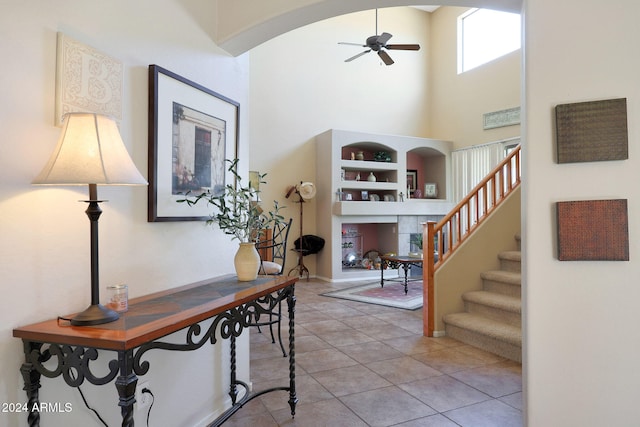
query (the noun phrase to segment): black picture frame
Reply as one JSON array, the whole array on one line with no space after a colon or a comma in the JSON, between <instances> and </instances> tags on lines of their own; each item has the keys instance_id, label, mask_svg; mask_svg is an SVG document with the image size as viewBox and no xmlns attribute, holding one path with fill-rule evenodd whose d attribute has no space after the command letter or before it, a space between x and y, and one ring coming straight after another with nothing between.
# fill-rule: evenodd
<instances>
[{"instance_id":1,"label":"black picture frame","mask_svg":"<svg viewBox=\"0 0 640 427\"><path fill-rule=\"evenodd\" d=\"M211 207L204 203L192 206L176 202L188 193L197 194L209 190L215 193L221 192L227 182L233 179L227 169L226 159L235 159L238 153L239 135L239 103L218 93L156 65L149 65L148 179L148 222L184 221L204 221L209 219Z\"/></svg>"},{"instance_id":2,"label":"black picture frame","mask_svg":"<svg viewBox=\"0 0 640 427\"><path fill-rule=\"evenodd\" d=\"M417 181L418 183L417 174L417 170L414 170L410 169L412 170L407 170L407 190L411 196L413 194L417 188Z\"/></svg>"}]
</instances>

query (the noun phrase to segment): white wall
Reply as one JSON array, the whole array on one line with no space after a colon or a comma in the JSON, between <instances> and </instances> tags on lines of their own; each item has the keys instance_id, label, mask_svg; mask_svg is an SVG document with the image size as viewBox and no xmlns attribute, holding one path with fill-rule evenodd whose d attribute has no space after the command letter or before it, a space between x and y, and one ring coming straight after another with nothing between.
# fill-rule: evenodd
<instances>
[{"instance_id":1,"label":"white wall","mask_svg":"<svg viewBox=\"0 0 640 427\"><path fill-rule=\"evenodd\" d=\"M640 270L638 239L640 224L638 192L640 104L640 88L638 84L640 27L636 24L640 9L638 2L622 0L604 3L592 0L579 1L525 0L526 47L525 52L525 140L522 158L524 162L523 219L525 360L527 420L530 426L629 426L638 424L638 411L640 372L637 368L640 343L638 300L640 296L638 281ZM553 111L556 104L612 98L627 97L629 141L629 159L622 161L563 164L555 164L555 149ZM556 231L554 205L557 201L599 199L628 198L630 262L558 262L556 255Z\"/></svg>"},{"instance_id":2,"label":"white wall","mask_svg":"<svg viewBox=\"0 0 640 427\"><path fill-rule=\"evenodd\" d=\"M3 66L0 112L0 284L3 294L0 300L0 402L25 402L19 369L23 359L21 342L10 335L15 327L83 310L89 303L89 227L84 204L77 201L87 198L87 188L47 188L30 186L30 182L42 168L55 146L60 130L53 126L56 58L56 32L62 32L124 62L124 118L121 124L121 132L134 161L145 176L147 168L147 69L149 64L157 64L241 102L241 136L245 147L241 156L247 159L248 56L231 57L217 48L206 31L215 24L215 7L207 2L163 2L161 7L153 0L103 2L75 0L17 2L1 0L0 5L0 51ZM100 196L110 202L102 204L103 214L100 220L100 267L102 294L107 285L123 282L128 284L131 298L232 271L232 259L237 243L199 223L146 223L146 187L100 187ZM214 390L221 385L208 380L214 373L225 382L227 377L212 360L222 349L217 347L189 354L153 354L149 377L156 399L151 419L163 419L163 425L183 425L180 416L188 414L187 424L195 424L218 407L220 402L212 403ZM43 414L43 426L95 425L95 419L84 407L77 392L67 387L61 378L45 379L41 394L43 402L71 402L72 414ZM120 423L115 385L99 387L83 386L91 402L112 426ZM0 425L26 425L25 414L0 413ZM225 388L214 397L219 400L227 397ZM136 414L137 423L144 424L144 413Z\"/></svg>"},{"instance_id":3,"label":"white wall","mask_svg":"<svg viewBox=\"0 0 640 427\"><path fill-rule=\"evenodd\" d=\"M433 13L430 35L431 43L431 72L429 105L430 117L430 137L454 141L454 149L520 136L521 129L519 125L506 126L493 129L483 129L483 114L520 106L521 78L521 50L517 50L483 65L461 74L457 74L457 18L469 8L457 7L441 7Z\"/></svg>"},{"instance_id":4,"label":"white wall","mask_svg":"<svg viewBox=\"0 0 640 427\"><path fill-rule=\"evenodd\" d=\"M638 202L635 198L639 166L637 157L638 91L637 79L640 62L636 54L640 28L636 22L640 7L636 2L621 0L611 2L579 1L525 0L525 58L523 104L523 175L524 329L525 421L528 426L569 426L636 425L638 420L636 408L640 397L637 358L639 343L637 299L640 289L636 283L640 268L637 260ZM623 96L628 99L629 161L559 165L554 162L553 107L561 103ZM554 202L563 200L599 199L611 197L628 198L629 204L630 262L560 262L556 260L555 247ZM270 9L270 17L289 9L282 4ZM331 0L322 1L329 8L335 5ZM324 9L321 18L328 16Z\"/></svg>"},{"instance_id":5,"label":"white wall","mask_svg":"<svg viewBox=\"0 0 640 427\"><path fill-rule=\"evenodd\" d=\"M429 76L429 38L430 14L419 10L404 7L379 9L378 29L393 34L390 43L419 43L423 48L419 51L389 51L396 64L385 66L373 51L347 64L344 60L363 51L363 47L339 45L339 41L364 43L368 36L375 34L375 11L371 10L324 20L290 32L264 43L251 51L251 107L250 111L251 169L267 173L267 185L261 188L265 204L277 199L288 207L282 212L295 218L289 242L299 237L298 205L284 198L286 186L302 181L314 181L316 176L315 147L314 137L331 128L375 133L428 136L427 120L429 113L425 100L429 94L427 83ZM315 199L304 205L304 233L315 234ZM309 256L304 259L311 272L315 274L315 256ZM287 259L287 271L297 263L294 255Z\"/></svg>"}]
</instances>

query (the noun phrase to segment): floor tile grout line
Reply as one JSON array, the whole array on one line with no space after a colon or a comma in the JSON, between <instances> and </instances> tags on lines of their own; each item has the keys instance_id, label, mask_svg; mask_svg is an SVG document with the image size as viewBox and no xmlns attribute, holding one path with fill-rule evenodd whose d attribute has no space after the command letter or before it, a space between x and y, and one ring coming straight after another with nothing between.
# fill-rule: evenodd
<instances>
[{"instance_id":1,"label":"floor tile grout line","mask_svg":"<svg viewBox=\"0 0 640 427\"><path fill-rule=\"evenodd\" d=\"M349 366L360 366L392 385L386 386L377 386L367 390L357 391L338 397L318 380L318 374L341 368L335 368L312 372L308 372L300 367L302 371L325 391L327 395L341 403L351 413L366 424L366 420L362 419L354 410L344 403L341 398L387 387L394 387L421 402L435 412L433 415L439 414L449 420L456 425L460 425L444 413L490 401L497 401L519 412L522 410L500 399L523 392L521 390L495 397L461 379L452 376L452 374L469 371L478 368L489 367L509 360L508 359L494 360L481 359L459 350L467 346L462 343L455 345L448 341L442 342L443 348L415 353L406 352L385 341L404 338L408 339L422 337L422 334L403 328L396 323L401 323L403 318L409 319L413 318L420 319L420 317L407 313L405 317L404 309L402 315L395 316L397 312L389 310L373 316L369 310L361 311L350 300L348 305L338 301L327 302L314 299L321 292L326 292L330 287L323 283L322 289L315 292L308 292L303 296L314 300L310 303L302 303L303 309L296 313L299 320L300 315L319 316L342 323L347 328L341 331L358 332L363 334L373 340L361 343L339 345L326 340L321 335L331 334L331 330L322 331L304 328L305 323L312 325L319 322L307 322L299 323L308 335L319 341L324 349L331 349L350 359L356 364ZM399 386L412 383L416 381L396 384L370 368L367 364L377 362L383 362L405 357L410 358L440 373L424 379L428 379L443 376L460 383L486 396L486 400L458 407L444 412L440 412L418 397L404 390ZM452 372L442 372L438 368L414 357L446 350L453 350L467 357L475 358L480 365L470 367L464 367ZM385 338L380 338L364 332L368 328L352 326L348 323L349 317L369 316L397 328L403 329L408 335ZM379 343L399 353L398 357L390 357L369 362L361 362L344 351L349 347L373 343ZM270 418L276 420L276 417L268 407L264 406L270 414ZM299 302L303 297L298 292ZM349 316L352 309L355 315ZM323 312L322 307L328 307ZM396 324L387 321L394 320ZM332 306L337 308L331 311ZM408 420L400 423L408 422L413 420ZM313 304L318 308L312 308Z\"/></svg>"}]
</instances>

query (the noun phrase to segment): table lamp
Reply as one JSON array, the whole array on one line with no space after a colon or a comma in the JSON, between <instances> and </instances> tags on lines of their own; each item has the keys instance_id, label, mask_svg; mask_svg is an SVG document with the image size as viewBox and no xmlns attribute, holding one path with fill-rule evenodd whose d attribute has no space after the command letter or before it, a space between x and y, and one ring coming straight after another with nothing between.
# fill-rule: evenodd
<instances>
[{"instance_id":1,"label":"table lamp","mask_svg":"<svg viewBox=\"0 0 640 427\"><path fill-rule=\"evenodd\" d=\"M72 326L88 326L112 322L120 318L118 313L101 305L99 295L98 220L102 212L98 204L103 201L97 198L97 185L147 185L148 183L140 173L131 159L121 138L116 122L112 119L102 115L90 113L70 113L65 115L62 132L57 145L47 164L33 182L33 184L58 185L89 185L89 194L88 207L85 211L90 221L91 267L91 305L84 311L69 319Z\"/></svg>"}]
</instances>

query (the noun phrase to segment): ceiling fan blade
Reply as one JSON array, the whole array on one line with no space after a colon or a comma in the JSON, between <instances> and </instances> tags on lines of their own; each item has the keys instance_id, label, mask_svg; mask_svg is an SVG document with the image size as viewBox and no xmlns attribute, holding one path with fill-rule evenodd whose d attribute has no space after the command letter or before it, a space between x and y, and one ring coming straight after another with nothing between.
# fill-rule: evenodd
<instances>
[{"instance_id":1,"label":"ceiling fan blade","mask_svg":"<svg viewBox=\"0 0 640 427\"><path fill-rule=\"evenodd\" d=\"M392 65L394 62L388 54L383 50L378 51L378 53L379 56L387 66L390 65Z\"/></svg>"},{"instance_id":2,"label":"ceiling fan blade","mask_svg":"<svg viewBox=\"0 0 640 427\"><path fill-rule=\"evenodd\" d=\"M386 49L395 50L413 50L415 51L420 50L420 45L416 44L393 44L389 45L385 46Z\"/></svg>"},{"instance_id":3,"label":"ceiling fan blade","mask_svg":"<svg viewBox=\"0 0 640 427\"><path fill-rule=\"evenodd\" d=\"M391 34L384 32L382 34L377 37L377 42L384 45L392 36Z\"/></svg>"},{"instance_id":4,"label":"ceiling fan blade","mask_svg":"<svg viewBox=\"0 0 640 427\"><path fill-rule=\"evenodd\" d=\"M361 47L365 47L367 46L360 43L341 42L338 42L338 44L347 45L357 46Z\"/></svg>"},{"instance_id":5,"label":"ceiling fan blade","mask_svg":"<svg viewBox=\"0 0 640 427\"><path fill-rule=\"evenodd\" d=\"M362 56L367 53L371 52L371 50L369 49L360 53L345 60L344 62L350 62Z\"/></svg>"}]
</instances>

